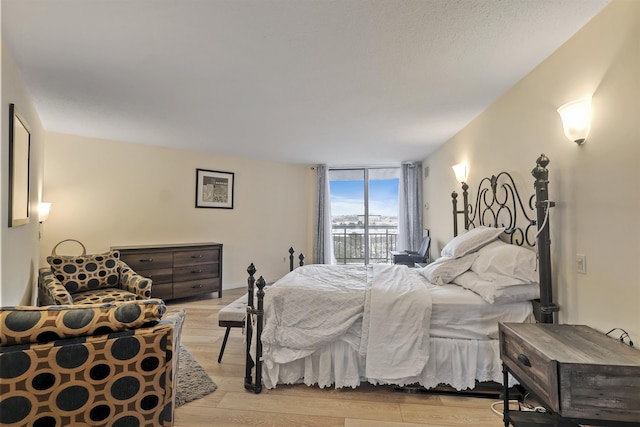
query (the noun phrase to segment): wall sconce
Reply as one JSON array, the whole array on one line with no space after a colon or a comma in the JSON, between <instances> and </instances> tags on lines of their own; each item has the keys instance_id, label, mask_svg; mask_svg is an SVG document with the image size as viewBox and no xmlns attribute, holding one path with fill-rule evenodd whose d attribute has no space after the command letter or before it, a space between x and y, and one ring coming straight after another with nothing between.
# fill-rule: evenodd
<instances>
[{"instance_id":1,"label":"wall sconce","mask_svg":"<svg viewBox=\"0 0 640 427\"><path fill-rule=\"evenodd\" d=\"M47 202L40 202L39 207L39 222L42 223L48 219L50 212L51 207L51 203Z\"/></svg>"},{"instance_id":2,"label":"wall sconce","mask_svg":"<svg viewBox=\"0 0 640 427\"><path fill-rule=\"evenodd\" d=\"M567 138L575 142L579 145L582 145L585 141L588 135L590 129L591 115L591 97L586 98L570 102L558 108L558 112L562 119L564 132Z\"/></svg>"},{"instance_id":3,"label":"wall sconce","mask_svg":"<svg viewBox=\"0 0 640 427\"><path fill-rule=\"evenodd\" d=\"M453 166L452 167L452 168L455 174L456 178L459 183L463 183L467 181L468 175L468 169L466 163L460 163Z\"/></svg>"}]
</instances>

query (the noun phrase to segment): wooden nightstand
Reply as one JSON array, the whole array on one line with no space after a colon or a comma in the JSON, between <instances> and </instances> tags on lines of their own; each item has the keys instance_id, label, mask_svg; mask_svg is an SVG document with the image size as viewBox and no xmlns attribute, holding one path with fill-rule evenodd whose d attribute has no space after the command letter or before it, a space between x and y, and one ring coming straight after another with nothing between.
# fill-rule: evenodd
<instances>
[{"instance_id":1,"label":"wooden nightstand","mask_svg":"<svg viewBox=\"0 0 640 427\"><path fill-rule=\"evenodd\" d=\"M500 350L504 373L505 426L512 425L516 427L545 426L576 426L581 424L615 426L640 426L640 351L587 326L575 325L499 323ZM548 413L508 411L508 376L510 372L525 389L532 393L547 409Z\"/></svg>"}]
</instances>

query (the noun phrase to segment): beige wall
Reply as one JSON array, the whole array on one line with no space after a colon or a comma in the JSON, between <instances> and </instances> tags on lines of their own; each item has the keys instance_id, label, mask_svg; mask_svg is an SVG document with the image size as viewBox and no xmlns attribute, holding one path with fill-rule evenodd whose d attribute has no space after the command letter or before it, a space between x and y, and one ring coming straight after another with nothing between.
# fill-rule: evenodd
<instances>
[{"instance_id":1,"label":"beige wall","mask_svg":"<svg viewBox=\"0 0 640 427\"><path fill-rule=\"evenodd\" d=\"M0 220L1 247L0 252L0 306L17 305L30 305L33 299L38 263L38 206L42 185L42 150L43 132L41 124L15 63L8 49L2 43L2 103L1 110L2 130L0 159L2 172L0 193L2 197ZM13 103L25 119L31 130L30 149L30 174L29 178L30 194L30 223L17 227L8 227L8 192L9 170L9 132L9 103Z\"/></svg>"},{"instance_id":2,"label":"beige wall","mask_svg":"<svg viewBox=\"0 0 640 427\"><path fill-rule=\"evenodd\" d=\"M452 236L450 192L458 187L450 165L466 160L470 169L469 184L474 190L482 177L505 170L513 174L524 192L533 192L531 172L538 156L544 152L550 159L550 198L558 204L551 212L552 249L555 296L561 307L559 318L562 323L586 324L605 332L614 327L624 327L637 341L640 333L640 244L638 229L640 210L640 192L637 187L640 182L640 24L640 1L616 0L564 45L435 153L425 159L424 164L429 167L429 176L425 181L425 226L431 228L435 240L432 254L436 254ZM565 138L556 108L565 103L589 95L593 95L593 116L591 132L585 145L579 146ZM575 253L587 255L587 275L576 274Z\"/></svg>"},{"instance_id":3,"label":"beige wall","mask_svg":"<svg viewBox=\"0 0 640 427\"><path fill-rule=\"evenodd\" d=\"M246 267L253 261L266 280L275 280L288 271L288 251L289 246L307 252L309 221L308 210L309 184L316 175L309 167L222 156L197 152L52 133L46 134L44 178L44 198L53 204L49 219L43 226L40 263L44 264L54 245L63 239L72 238L84 243L89 253L103 252L116 245L162 244L216 241L224 244L223 269L223 288L246 286ZM195 182L196 168L235 172L235 192L234 209L211 209L195 208ZM58 253L71 253L77 248L61 246Z\"/></svg>"}]
</instances>

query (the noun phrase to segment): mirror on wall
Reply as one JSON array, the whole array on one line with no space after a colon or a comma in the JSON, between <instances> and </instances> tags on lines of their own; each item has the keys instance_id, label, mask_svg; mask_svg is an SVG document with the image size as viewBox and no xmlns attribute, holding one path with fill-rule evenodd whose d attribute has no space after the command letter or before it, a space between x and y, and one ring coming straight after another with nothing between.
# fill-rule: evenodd
<instances>
[{"instance_id":1,"label":"mirror on wall","mask_svg":"<svg viewBox=\"0 0 640 427\"><path fill-rule=\"evenodd\" d=\"M12 227L20 226L29 223L29 215L30 211L29 198L30 142L30 133L28 125L22 116L16 108L14 104L10 104L9 113L9 192L8 196L9 206L9 226Z\"/></svg>"}]
</instances>

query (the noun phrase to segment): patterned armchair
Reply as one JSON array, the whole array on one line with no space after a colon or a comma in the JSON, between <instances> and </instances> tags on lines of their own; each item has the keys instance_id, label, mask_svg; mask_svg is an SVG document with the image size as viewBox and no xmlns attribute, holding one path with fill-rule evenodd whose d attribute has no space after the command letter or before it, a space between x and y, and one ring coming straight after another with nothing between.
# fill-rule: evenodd
<instances>
[{"instance_id":1,"label":"patterned armchair","mask_svg":"<svg viewBox=\"0 0 640 427\"><path fill-rule=\"evenodd\" d=\"M182 308L165 313L166 307L160 299L149 300L88 305L0 308L0 425L17 426L68 426L72 425L111 426L172 426L175 401L174 380L177 374L179 343L185 312Z\"/></svg>"},{"instance_id":2,"label":"patterned armchair","mask_svg":"<svg viewBox=\"0 0 640 427\"><path fill-rule=\"evenodd\" d=\"M46 257L50 267L40 268L38 284L39 305L56 305L89 304L149 299L151 294L152 281L134 272L127 264L120 260L120 255L118 251L112 251L100 254L86 255L85 247L78 241L69 239L58 243L53 249L51 256ZM57 246L66 241L73 241L78 243L82 246L83 252L81 256L69 256L57 255L55 251Z\"/></svg>"}]
</instances>

